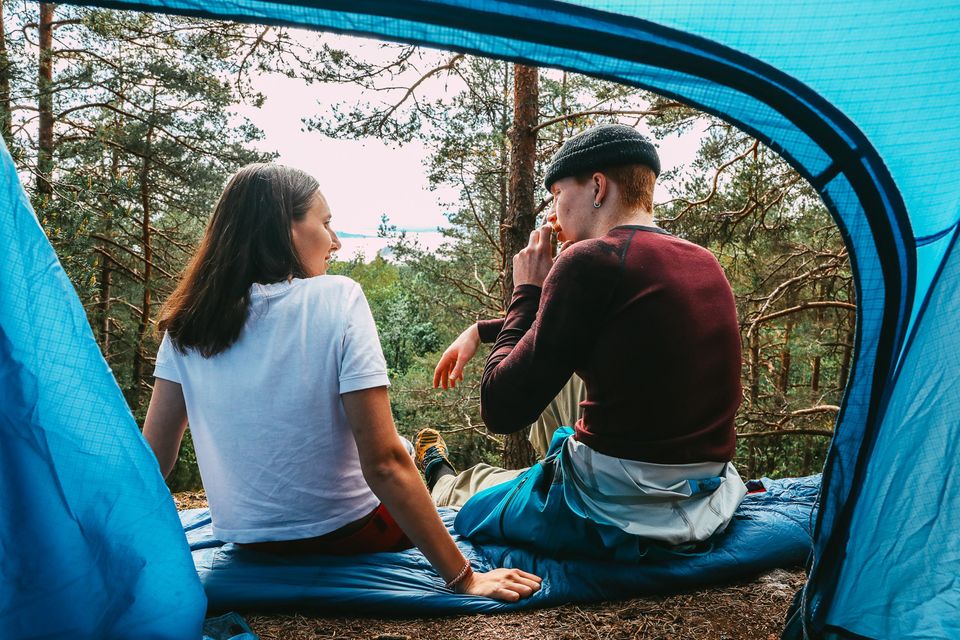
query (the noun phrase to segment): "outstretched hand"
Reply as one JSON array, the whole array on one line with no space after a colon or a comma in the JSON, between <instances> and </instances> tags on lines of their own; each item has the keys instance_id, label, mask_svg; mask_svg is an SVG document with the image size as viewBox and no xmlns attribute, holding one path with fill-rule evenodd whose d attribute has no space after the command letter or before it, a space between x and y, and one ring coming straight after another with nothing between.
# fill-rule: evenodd
<instances>
[{"instance_id":1,"label":"outstretched hand","mask_svg":"<svg viewBox=\"0 0 960 640\"><path fill-rule=\"evenodd\" d=\"M480 337L477 325L473 324L464 331L444 352L435 368L433 384L434 388L455 388L458 380L462 382L463 378L463 369L476 353L480 343Z\"/></svg>"},{"instance_id":2,"label":"outstretched hand","mask_svg":"<svg viewBox=\"0 0 960 640\"><path fill-rule=\"evenodd\" d=\"M514 602L527 597L540 590L542 579L536 575L517 569L498 568L485 573L473 573L469 579L464 581L462 586L458 585L457 591L461 593L486 597L510 602Z\"/></svg>"}]
</instances>

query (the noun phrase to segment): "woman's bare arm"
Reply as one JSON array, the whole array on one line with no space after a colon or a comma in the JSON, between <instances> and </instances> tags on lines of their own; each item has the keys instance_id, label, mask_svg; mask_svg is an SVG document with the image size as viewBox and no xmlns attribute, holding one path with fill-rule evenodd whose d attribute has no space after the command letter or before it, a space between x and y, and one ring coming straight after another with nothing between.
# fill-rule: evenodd
<instances>
[{"instance_id":1,"label":"woman's bare arm","mask_svg":"<svg viewBox=\"0 0 960 640\"><path fill-rule=\"evenodd\" d=\"M393 422L386 387L376 387L344 394L341 396L357 445L364 478L406 534L423 553L445 581L449 582L458 576L466 561L441 521L428 492L410 456L400 440ZM540 577L515 569L497 569L491 572L473 574L457 585L460 592L512 601L529 596L540 588Z\"/></svg>"},{"instance_id":2,"label":"woman's bare arm","mask_svg":"<svg viewBox=\"0 0 960 640\"><path fill-rule=\"evenodd\" d=\"M163 477L166 478L173 469L176 462L181 441L187 425L187 413L181 385L161 378L156 378L142 433L153 450L158 461Z\"/></svg>"}]
</instances>

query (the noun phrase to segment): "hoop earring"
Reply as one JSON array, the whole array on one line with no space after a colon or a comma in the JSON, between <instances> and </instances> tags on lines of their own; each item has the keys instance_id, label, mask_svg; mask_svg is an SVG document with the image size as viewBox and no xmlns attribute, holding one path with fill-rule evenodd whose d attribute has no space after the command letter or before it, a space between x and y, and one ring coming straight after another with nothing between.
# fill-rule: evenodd
<instances>
[{"instance_id":1,"label":"hoop earring","mask_svg":"<svg viewBox=\"0 0 960 640\"><path fill-rule=\"evenodd\" d=\"M602 204L602 202L599 202L595 201L593 205L595 209L597 209L601 208Z\"/></svg>"}]
</instances>

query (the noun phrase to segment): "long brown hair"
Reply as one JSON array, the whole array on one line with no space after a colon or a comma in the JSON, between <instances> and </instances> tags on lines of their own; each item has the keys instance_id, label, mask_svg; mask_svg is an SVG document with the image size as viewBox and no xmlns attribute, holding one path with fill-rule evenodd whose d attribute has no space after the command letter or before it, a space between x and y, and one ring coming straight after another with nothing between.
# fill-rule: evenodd
<instances>
[{"instance_id":1,"label":"long brown hair","mask_svg":"<svg viewBox=\"0 0 960 640\"><path fill-rule=\"evenodd\" d=\"M235 173L228 181L215 207L197 251L184 271L176 288L161 310L158 330L167 332L175 346L182 352L193 348L206 358L224 351L237 340L247 317L251 284L256 283L268 284L292 277L304 277L305 272L293 244L291 226L294 221L303 219L319 194L319 185L313 177L300 170L272 163L246 165Z\"/></svg>"}]
</instances>

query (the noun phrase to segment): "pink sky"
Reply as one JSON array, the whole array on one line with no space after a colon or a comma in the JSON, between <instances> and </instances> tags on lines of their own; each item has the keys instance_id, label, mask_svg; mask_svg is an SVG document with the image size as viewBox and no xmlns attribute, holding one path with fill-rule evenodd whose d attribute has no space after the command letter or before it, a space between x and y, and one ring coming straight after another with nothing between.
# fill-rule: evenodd
<instances>
[{"instance_id":1,"label":"pink sky","mask_svg":"<svg viewBox=\"0 0 960 640\"><path fill-rule=\"evenodd\" d=\"M429 152L422 143L415 142L399 147L390 147L375 138L363 140L335 140L314 132L302 132L302 118L317 114L330 105L357 100L363 93L353 85L310 84L277 75L263 75L256 84L268 98L261 109L245 107L239 111L266 132L260 149L280 152L279 162L299 167L317 177L333 211L335 228L352 233L375 234L382 213L388 214L392 223L402 228L442 227L445 223L442 204L456 202L457 194L454 188L436 192L429 191L423 163ZM693 159L700 135L699 131L678 138L658 142L664 170ZM387 55L375 41L323 33L324 40L363 56ZM434 98L445 93L442 82L423 84L425 95ZM658 202L668 199L662 187L655 198ZM435 51L438 61L450 55ZM317 34L303 33L305 39L317 38Z\"/></svg>"}]
</instances>

